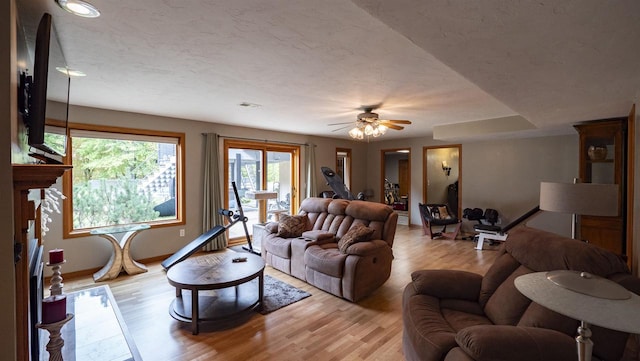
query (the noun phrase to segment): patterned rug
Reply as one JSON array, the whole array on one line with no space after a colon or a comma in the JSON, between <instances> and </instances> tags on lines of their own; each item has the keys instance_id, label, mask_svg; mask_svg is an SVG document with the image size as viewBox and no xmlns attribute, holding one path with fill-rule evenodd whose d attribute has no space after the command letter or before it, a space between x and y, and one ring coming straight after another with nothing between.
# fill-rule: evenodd
<instances>
[{"instance_id":1,"label":"patterned rug","mask_svg":"<svg viewBox=\"0 0 640 361\"><path fill-rule=\"evenodd\" d=\"M268 275L264 275L264 292L263 307L260 313L265 315L286 306L294 303L312 295L311 294L270 276Z\"/></svg>"}]
</instances>

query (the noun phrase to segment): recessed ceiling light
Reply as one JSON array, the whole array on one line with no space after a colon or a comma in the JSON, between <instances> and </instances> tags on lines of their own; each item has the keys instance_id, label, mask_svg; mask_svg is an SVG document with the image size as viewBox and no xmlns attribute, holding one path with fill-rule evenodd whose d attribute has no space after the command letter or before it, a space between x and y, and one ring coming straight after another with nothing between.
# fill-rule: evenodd
<instances>
[{"instance_id":1,"label":"recessed ceiling light","mask_svg":"<svg viewBox=\"0 0 640 361\"><path fill-rule=\"evenodd\" d=\"M65 67L56 67L56 70L62 73L71 77L82 77L86 76L86 73L82 72L82 71L70 69Z\"/></svg>"},{"instance_id":2,"label":"recessed ceiling light","mask_svg":"<svg viewBox=\"0 0 640 361\"><path fill-rule=\"evenodd\" d=\"M78 16L90 18L94 18L100 16L100 11L90 3L80 0L56 0L56 3L63 9L73 14Z\"/></svg>"}]
</instances>

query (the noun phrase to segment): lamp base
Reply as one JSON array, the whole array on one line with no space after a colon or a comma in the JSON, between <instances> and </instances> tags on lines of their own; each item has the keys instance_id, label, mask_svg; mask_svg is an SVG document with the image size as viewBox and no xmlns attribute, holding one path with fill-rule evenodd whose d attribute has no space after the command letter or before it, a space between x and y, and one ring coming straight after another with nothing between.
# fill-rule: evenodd
<instances>
[{"instance_id":1,"label":"lamp base","mask_svg":"<svg viewBox=\"0 0 640 361\"><path fill-rule=\"evenodd\" d=\"M578 361L591 361L592 357L593 341L590 339L591 335L591 331L587 322L581 321L581 324L578 328L578 335L576 338L578 357Z\"/></svg>"}]
</instances>

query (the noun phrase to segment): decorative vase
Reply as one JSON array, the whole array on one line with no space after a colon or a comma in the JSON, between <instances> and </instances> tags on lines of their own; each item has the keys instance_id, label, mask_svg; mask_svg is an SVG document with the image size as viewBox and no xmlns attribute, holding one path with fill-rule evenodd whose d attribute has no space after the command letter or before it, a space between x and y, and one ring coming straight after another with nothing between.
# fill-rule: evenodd
<instances>
[{"instance_id":1,"label":"decorative vase","mask_svg":"<svg viewBox=\"0 0 640 361\"><path fill-rule=\"evenodd\" d=\"M588 155L591 160L602 160L606 159L607 155L607 148L604 146L595 146L593 145L588 148Z\"/></svg>"}]
</instances>

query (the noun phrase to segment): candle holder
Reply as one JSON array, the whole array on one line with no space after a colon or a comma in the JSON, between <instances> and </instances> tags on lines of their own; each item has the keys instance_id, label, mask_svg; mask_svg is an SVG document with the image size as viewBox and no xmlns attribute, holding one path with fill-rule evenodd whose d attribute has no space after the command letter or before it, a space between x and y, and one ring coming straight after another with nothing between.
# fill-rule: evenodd
<instances>
[{"instance_id":1,"label":"candle holder","mask_svg":"<svg viewBox=\"0 0 640 361\"><path fill-rule=\"evenodd\" d=\"M63 361L62 352L62 348L64 345L64 341L61 335L60 331L62 327L74 317L74 315L70 313L67 313L66 318L60 321L52 323L46 324L40 323L36 324L36 328L44 329L49 332L49 341L46 346L46 349L49 354L49 361Z\"/></svg>"},{"instance_id":2,"label":"candle holder","mask_svg":"<svg viewBox=\"0 0 640 361\"><path fill-rule=\"evenodd\" d=\"M61 266L67 261L65 260L58 263L52 264L47 262L47 266L52 268L53 273L50 282L51 282L50 291L50 295L54 296L55 295L62 295L62 289L64 284L62 282L63 279L61 275Z\"/></svg>"}]
</instances>

